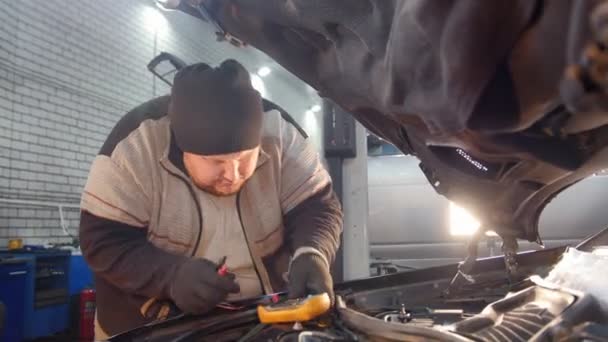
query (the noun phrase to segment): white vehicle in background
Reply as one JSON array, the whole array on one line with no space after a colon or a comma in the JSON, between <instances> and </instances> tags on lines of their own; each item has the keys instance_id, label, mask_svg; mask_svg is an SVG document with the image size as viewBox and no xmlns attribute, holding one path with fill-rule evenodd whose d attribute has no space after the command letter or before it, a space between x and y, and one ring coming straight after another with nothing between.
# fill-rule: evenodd
<instances>
[{"instance_id":1,"label":"white vehicle in background","mask_svg":"<svg viewBox=\"0 0 608 342\"><path fill-rule=\"evenodd\" d=\"M369 212L368 227L373 274L393 272L459 262L466 254L466 242L479 226L477 220L456 204L437 194L419 167L417 158L404 155L392 145L374 136L368 135L368 184ZM601 172L576 184L559 195L547 205L541 216L539 228L545 248L577 244L584 238L605 227L608 220L608 211L604 209L608 201L608 176ZM501 240L494 235L486 236L486 242L479 245L479 257L502 255ZM520 241L520 250L537 250L543 248L534 243Z\"/></svg>"}]
</instances>

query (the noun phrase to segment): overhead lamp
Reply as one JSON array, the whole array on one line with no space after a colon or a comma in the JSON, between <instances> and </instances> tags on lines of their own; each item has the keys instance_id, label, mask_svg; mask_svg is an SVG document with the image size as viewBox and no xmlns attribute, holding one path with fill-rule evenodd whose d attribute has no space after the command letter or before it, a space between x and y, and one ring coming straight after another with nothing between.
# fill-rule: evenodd
<instances>
[{"instance_id":1,"label":"overhead lamp","mask_svg":"<svg viewBox=\"0 0 608 342\"><path fill-rule=\"evenodd\" d=\"M472 235L481 227L481 223L467 211L463 208L459 206L452 202L449 202L449 216L450 234L453 236L467 236Z\"/></svg>"},{"instance_id":2,"label":"overhead lamp","mask_svg":"<svg viewBox=\"0 0 608 342\"><path fill-rule=\"evenodd\" d=\"M257 72L257 75L261 77L265 77L269 75L271 73L271 69L270 68L266 66L263 66L259 68Z\"/></svg>"},{"instance_id":3,"label":"overhead lamp","mask_svg":"<svg viewBox=\"0 0 608 342\"><path fill-rule=\"evenodd\" d=\"M313 105L310 110L315 113L316 113L320 112L322 108L321 107L321 106L317 104L318 105Z\"/></svg>"},{"instance_id":4,"label":"overhead lamp","mask_svg":"<svg viewBox=\"0 0 608 342\"><path fill-rule=\"evenodd\" d=\"M156 33L165 31L167 24L167 20L161 12L157 9L153 7L145 7L142 12L143 20L145 27L151 31Z\"/></svg>"}]
</instances>

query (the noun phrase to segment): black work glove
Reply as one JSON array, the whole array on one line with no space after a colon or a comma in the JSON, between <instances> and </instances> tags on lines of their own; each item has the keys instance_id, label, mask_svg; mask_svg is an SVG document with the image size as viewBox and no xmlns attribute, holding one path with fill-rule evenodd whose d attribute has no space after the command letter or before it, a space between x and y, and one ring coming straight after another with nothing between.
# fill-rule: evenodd
<instances>
[{"instance_id":1,"label":"black work glove","mask_svg":"<svg viewBox=\"0 0 608 342\"><path fill-rule=\"evenodd\" d=\"M325 292L330 296L332 304L334 302L333 285L333 280L326 262L320 256L313 254L302 254L293 260L289 273L288 292L289 298L300 298L305 297L310 294L320 294Z\"/></svg>"},{"instance_id":2,"label":"black work glove","mask_svg":"<svg viewBox=\"0 0 608 342\"><path fill-rule=\"evenodd\" d=\"M235 274L228 273L223 276L217 275L217 265L206 259L194 258L180 265L176 273L175 278L170 287L169 295L179 309L186 313L195 314L202 314L211 310L226 298L229 293L236 293L240 292L240 287L235 281Z\"/></svg>"}]
</instances>

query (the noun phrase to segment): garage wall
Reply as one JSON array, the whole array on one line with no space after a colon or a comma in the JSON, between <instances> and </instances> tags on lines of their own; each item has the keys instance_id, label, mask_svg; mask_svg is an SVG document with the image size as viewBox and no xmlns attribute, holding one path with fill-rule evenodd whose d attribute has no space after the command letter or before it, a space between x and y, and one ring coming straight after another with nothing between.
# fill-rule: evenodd
<instances>
[{"instance_id":1,"label":"garage wall","mask_svg":"<svg viewBox=\"0 0 608 342\"><path fill-rule=\"evenodd\" d=\"M151 0L82 0L76 1L0 0L0 150L0 247L6 246L9 237L23 237L26 243L65 242L70 241L60 228L59 209L40 205L63 205L66 223L71 234L76 234L78 223L78 202L91 162L111 128L126 111L154 96L166 93L169 89L144 68L151 58L162 51L172 52L189 63L200 61L216 64L229 56L245 64L252 72L265 65L271 67L272 73L263 79L267 97L287 109L312 135L315 143L320 146L320 116L306 111L320 101L313 91L264 55L250 48L237 48L225 43L217 43L210 26L184 14L158 11Z\"/></svg>"}]
</instances>

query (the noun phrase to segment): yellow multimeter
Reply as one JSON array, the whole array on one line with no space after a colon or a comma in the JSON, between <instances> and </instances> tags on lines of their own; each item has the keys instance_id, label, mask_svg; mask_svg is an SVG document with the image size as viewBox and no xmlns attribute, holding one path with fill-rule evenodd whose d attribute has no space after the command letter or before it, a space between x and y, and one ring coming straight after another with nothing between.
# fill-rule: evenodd
<instances>
[{"instance_id":1,"label":"yellow multimeter","mask_svg":"<svg viewBox=\"0 0 608 342\"><path fill-rule=\"evenodd\" d=\"M305 298L288 300L284 302L275 304L258 306L257 311L260 322L266 324L288 323L309 321L318 317L328 311L331 305L330 296L326 293L316 295L312 295Z\"/></svg>"}]
</instances>

